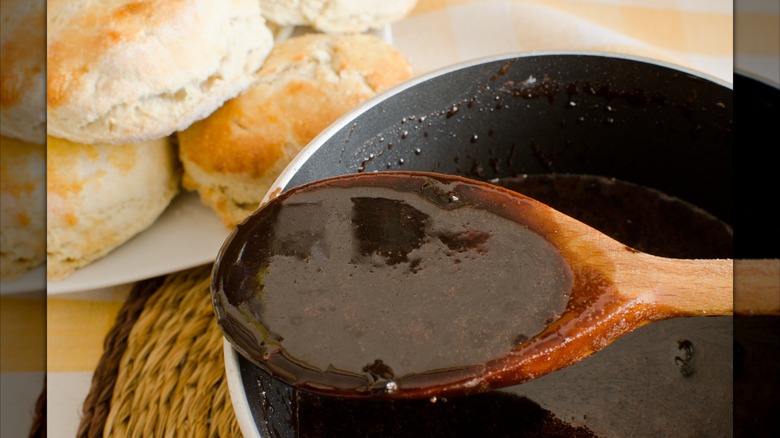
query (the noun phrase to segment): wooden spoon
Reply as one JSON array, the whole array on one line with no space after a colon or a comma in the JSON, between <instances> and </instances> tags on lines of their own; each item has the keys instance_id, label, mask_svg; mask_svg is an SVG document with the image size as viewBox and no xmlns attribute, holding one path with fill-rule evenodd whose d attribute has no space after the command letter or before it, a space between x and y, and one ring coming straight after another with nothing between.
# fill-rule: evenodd
<instances>
[{"instance_id":1,"label":"wooden spoon","mask_svg":"<svg viewBox=\"0 0 780 438\"><path fill-rule=\"evenodd\" d=\"M413 398L473 393L521 383L574 364L644 324L675 317L731 315L734 311L734 260L690 260L663 258L637 251L568 216L526 196L490 184L454 176L419 172L381 172L342 176L316 182L286 191L260 208L231 234L218 256L213 275L213 299L218 320L228 340L242 355L287 383L303 389L343 396ZM490 344L492 333L477 333L478 326L499 321L497 314L519 298L530 303L541 293L555 297L507 319L542 319L510 333L514 342L499 354L490 352L478 357L479 347L457 349L479 337L479 344ZM446 253L444 276L457 276L461 266L499 251L498 247L517 251L524 267L498 265L504 254L438 290L415 272L428 261L415 255L424 251ZM767 285L766 292L745 306L761 313L777 313L780 307L772 290L777 260L740 262L753 281ZM489 299L494 276L518 283L517 290L497 285L507 295ZM367 199L383 199L381 208L361 213L358 208ZM464 311L436 311L466 297ZM457 327L458 319L482 312L485 318ZM368 260L362 281L352 276L362 259ZM435 230L440 214L455 231ZM444 346L449 331L470 333ZM439 349L459 360L435 362ZM485 288L475 287L470 281L476 276L485 277ZM500 225L482 225L478 219L483 216ZM462 283L466 289L440 300ZM379 338L364 342L373 329ZM356 358L339 362L341 357L354 353ZM445 249L424 250L434 243ZM480 310L489 303L499 304L489 310ZM333 249L345 240L344 248ZM378 343L387 349L374 350ZM358 300L363 307L351 307ZM365 282L355 290L356 281Z\"/></svg>"}]
</instances>

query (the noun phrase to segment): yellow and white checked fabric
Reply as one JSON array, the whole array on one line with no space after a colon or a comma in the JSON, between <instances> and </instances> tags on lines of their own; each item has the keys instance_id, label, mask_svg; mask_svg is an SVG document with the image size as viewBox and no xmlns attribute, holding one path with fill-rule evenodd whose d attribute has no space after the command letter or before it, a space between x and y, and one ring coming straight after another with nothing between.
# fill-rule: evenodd
<instances>
[{"instance_id":1,"label":"yellow and white checked fabric","mask_svg":"<svg viewBox=\"0 0 780 438\"><path fill-rule=\"evenodd\" d=\"M522 52L606 51L650 58L679 65L731 84L736 50L738 64L748 65L764 77L778 79L778 0L748 0L735 2L728 0L420 0L410 16L392 25L393 43L409 57L418 75L449 65L498 54ZM79 423L81 406L89 388L92 373L103 350L103 341L130 289L129 284L106 290L51 296L47 299L46 330L42 331L44 316L40 298L2 297L2 383L28 372L40 376L43 366L43 334L47 337L46 359L48 398L48 435L55 437L72 437ZM14 398L19 404L34 403L43 382L40 377L19 390L33 396ZM10 433L3 420L2 436L25 436L25 423ZM33 406L14 407L31 418ZM28 418L16 417L22 424Z\"/></svg>"},{"instance_id":2,"label":"yellow and white checked fabric","mask_svg":"<svg viewBox=\"0 0 780 438\"><path fill-rule=\"evenodd\" d=\"M46 368L46 306L45 293L43 291L0 296L0 406L2 410L2 417L0 421L0 437L28 437L35 414L35 404L43 388Z\"/></svg>"},{"instance_id":3,"label":"yellow and white checked fabric","mask_svg":"<svg viewBox=\"0 0 780 438\"><path fill-rule=\"evenodd\" d=\"M430 0L420 2L413 15L393 26L393 36L397 46L411 49L412 62L419 71L426 71L444 64L491 55L522 51L602 51L645 57L679 65L731 82L733 63L733 2L729 0L518 0L512 1Z\"/></svg>"}]
</instances>

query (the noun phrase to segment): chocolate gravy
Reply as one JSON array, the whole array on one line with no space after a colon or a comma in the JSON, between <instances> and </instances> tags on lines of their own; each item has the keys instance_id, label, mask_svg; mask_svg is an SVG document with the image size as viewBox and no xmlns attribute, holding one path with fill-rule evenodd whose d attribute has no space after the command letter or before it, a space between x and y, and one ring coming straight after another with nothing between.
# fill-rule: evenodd
<instances>
[{"instance_id":1,"label":"chocolate gravy","mask_svg":"<svg viewBox=\"0 0 780 438\"><path fill-rule=\"evenodd\" d=\"M519 344L540 332L565 309L572 283L571 271L551 243L522 223L507 218L493 201L426 176L402 183L385 175L366 174L356 180L344 179L285 197L242 226L240 234L254 236L243 244L234 261L229 254L223 263L236 264L240 273L250 273L238 283L225 282L227 317L239 325L243 320L251 338L241 346L254 362L290 383L326 392L353 389L367 393L392 392L409 387L424 387L478 373L484 363L505 356Z\"/></svg>"},{"instance_id":2,"label":"chocolate gravy","mask_svg":"<svg viewBox=\"0 0 780 438\"><path fill-rule=\"evenodd\" d=\"M600 231L616 240L640 251L662 257L679 258L731 258L733 229L713 215L681 199L669 196L657 190L627 182L599 176L585 175L539 174L496 180L494 184L513 190L540 201Z\"/></svg>"}]
</instances>

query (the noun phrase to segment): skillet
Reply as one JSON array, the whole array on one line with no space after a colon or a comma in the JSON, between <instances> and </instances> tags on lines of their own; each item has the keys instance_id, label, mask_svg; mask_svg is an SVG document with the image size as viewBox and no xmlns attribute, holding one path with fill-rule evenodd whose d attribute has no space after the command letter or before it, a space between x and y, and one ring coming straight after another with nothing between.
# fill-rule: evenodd
<instances>
[{"instance_id":1,"label":"skillet","mask_svg":"<svg viewBox=\"0 0 780 438\"><path fill-rule=\"evenodd\" d=\"M418 78L376 97L329 127L289 166L276 185L276 192L311 181L341 174L385 170L422 170L456 174L490 182L523 175L542 176L583 175L603 177L660 191L702 209L729 228L734 222L733 163L733 94L729 85L672 66L636 59L596 54L539 54L485 59L463 64ZM341 400L299 392L274 380L226 346L227 367L233 400L244 433L250 436L399 435L457 436L467 434L561 436L729 436L733 431L732 317L708 317L666 321L643 327L581 363L532 382L481 395L445 400L414 400L407 402L375 402ZM649 248L694 257L733 257L731 237L718 235L714 246L711 235L683 232L674 249ZM605 192L601 186L593 194L552 191L586 216L590 198L631 204L631 195ZM609 213L619 224L627 220L616 206L614 211L589 211L596 219ZM658 223L663 234L675 223Z\"/></svg>"}]
</instances>

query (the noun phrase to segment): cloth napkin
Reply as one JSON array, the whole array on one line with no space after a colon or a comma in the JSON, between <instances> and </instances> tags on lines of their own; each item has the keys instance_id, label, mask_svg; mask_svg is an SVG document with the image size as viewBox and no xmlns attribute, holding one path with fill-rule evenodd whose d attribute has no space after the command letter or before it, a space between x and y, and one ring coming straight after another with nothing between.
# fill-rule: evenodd
<instances>
[{"instance_id":1,"label":"cloth napkin","mask_svg":"<svg viewBox=\"0 0 780 438\"><path fill-rule=\"evenodd\" d=\"M733 2L729 0L517 0L513 1L423 0L411 16L392 26L394 43L408 55L418 72L424 72L461 61L508 53L525 52L604 52L641 57L681 66L730 83L733 69Z\"/></svg>"}]
</instances>

